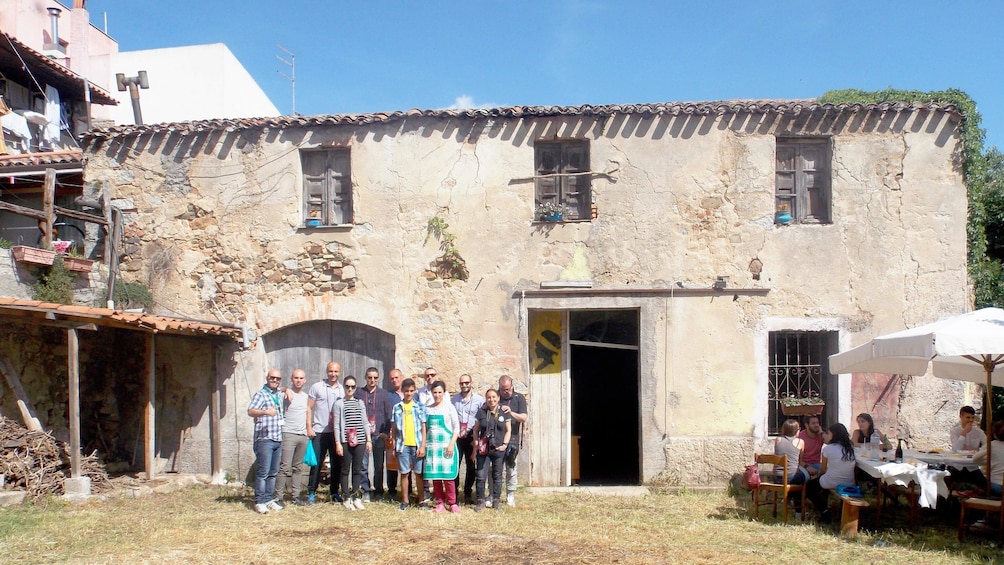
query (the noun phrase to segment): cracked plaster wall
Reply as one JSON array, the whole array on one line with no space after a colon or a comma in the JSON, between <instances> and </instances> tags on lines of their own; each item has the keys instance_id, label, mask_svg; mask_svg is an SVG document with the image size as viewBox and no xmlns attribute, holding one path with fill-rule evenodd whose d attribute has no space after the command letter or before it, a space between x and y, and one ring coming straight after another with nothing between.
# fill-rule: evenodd
<instances>
[{"instance_id":1,"label":"cracked plaster wall","mask_svg":"<svg viewBox=\"0 0 1004 565\"><path fill-rule=\"evenodd\" d=\"M152 281L157 302L177 313L251 323L264 332L309 319L361 320L396 336L397 364L409 374L433 364L450 379L470 371L481 388L505 371L527 384L526 346L519 330L525 307L511 297L518 285L557 280L575 260L577 272L587 272L596 288L626 285L708 287L717 275L728 275L730 287L770 287L765 296L716 299L665 299L642 316L660 324L642 363L643 424L653 430L643 438L644 480L724 481L722 471L695 478L681 472L675 446L698 440L707 459L722 460L737 440L751 449L763 427L755 338L769 319L837 319L843 348L877 335L965 311L971 303L966 272L966 193L956 161L958 117L935 113L909 113L892 121L867 117L815 122L752 116L576 116L474 120L416 117L390 123L147 136L88 147L87 179L136 204L127 232L136 244L126 262L129 276ZM832 135L832 224L777 226L773 223L775 134ZM591 169L608 174L591 179L597 219L559 224L533 223L533 140L571 137L590 139ZM352 153L353 227L302 230L299 149L346 146ZM428 219L438 214L448 222L471 276L467 281L441 281L429 268L441 251L427 232ZM341 288L306 288L302 277L330 271L332 262L352 266L352 279ZM754 256L764 263L760 280L754 280L747 267ZM959 393L934 384L936 394L955 399ZM285 273L265 275L267 264L287 266ZM264 361L250 364L252 380L261 376Z\"/></svg>"}]
</instances>

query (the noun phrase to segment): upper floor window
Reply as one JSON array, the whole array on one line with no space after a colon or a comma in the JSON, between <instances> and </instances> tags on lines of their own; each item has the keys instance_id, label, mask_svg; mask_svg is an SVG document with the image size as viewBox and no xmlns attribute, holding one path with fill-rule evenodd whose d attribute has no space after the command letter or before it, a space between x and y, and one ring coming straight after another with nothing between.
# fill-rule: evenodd
<instances>
[{"instance_id":1,"label":"upper floor window","mask_svg":"<svg viewBox=\"0 0 1004 565\"><path fill-rule=\"evenodd\" d=\"M333 150L310 150L300 151L303 176L304 225L309 227L352 224L352 195L350 171L350 154L348 149L335 149Z\"/></svg>"},{"instance_id":2,"label":"upper floor window","mask_svg":"<svg viewBox=\"0 0 1004 565\"><path fill-rule=\"evenodd\" d=\"M814 138L777 138L776 143L776 172L775 193L776 219L777 223L829 223L831 219L830 160L830 144L828 139Z\"/></svg>"},{"instance_id":3,"label":"upper floor window","mask_svg":"<svg viewBox=\"0 0 1004 565\"><path fill-rule=\"evenodd\" d=\"M536 173L535 192L535 204L538 210L543 205L549 203L564 205L564 220L572 220L589 219L591 199L590 188L589 142L584 140L535 142L535 169Z\"/></svg>"}]
</instances>

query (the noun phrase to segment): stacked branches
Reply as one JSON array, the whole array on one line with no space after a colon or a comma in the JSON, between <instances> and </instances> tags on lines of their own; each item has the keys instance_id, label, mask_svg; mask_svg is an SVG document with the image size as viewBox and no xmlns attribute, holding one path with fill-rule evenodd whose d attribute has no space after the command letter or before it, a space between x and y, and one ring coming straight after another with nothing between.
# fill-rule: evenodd
<instances>
[{"instance_id":1,"label":"stacked branches","mask_svg":"<svg viewBox=\"0 0 1004 565\"><path fill-rule=\"evenodd\" d=\"M5 475L9 487L24 489L30 499L36 500L48 494L63 494L63 479L70 476L70 454L68 444L56 440L46 431L30 431L12 420L0 416L0 474ZM95 453L81 458L81 474L91 479L91 492L104 492L113 488L102 463Z\"/></svg>"}]
</instances>

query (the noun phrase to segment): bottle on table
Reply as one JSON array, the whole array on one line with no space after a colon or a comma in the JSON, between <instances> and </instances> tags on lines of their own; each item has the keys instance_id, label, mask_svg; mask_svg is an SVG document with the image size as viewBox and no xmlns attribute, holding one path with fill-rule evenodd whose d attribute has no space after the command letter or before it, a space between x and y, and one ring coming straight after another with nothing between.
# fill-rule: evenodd
<instances>
[{"instance_id":1,"label":"bottle on table","mask_svg":"<svg viewBox=\"0 0 1004 565\"><path fill-rule=\"evenodd\" d=\"M899 438L897 447L895 451L895 461L902 464L904 456L902 444L903 439Z\"/></svg>"}]
</instances>

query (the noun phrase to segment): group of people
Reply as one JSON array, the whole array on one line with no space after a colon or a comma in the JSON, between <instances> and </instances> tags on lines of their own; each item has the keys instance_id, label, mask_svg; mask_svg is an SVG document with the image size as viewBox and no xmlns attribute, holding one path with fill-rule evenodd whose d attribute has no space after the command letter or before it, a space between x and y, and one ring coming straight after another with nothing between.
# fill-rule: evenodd
<instances>
[{"instance_id":1,"label":"group of people","mask_svg":"<svg viewBox=\"0 0 1004 565\"><path fill-rule=\"evenodd\" d=\"M526 398L514 390L512 377L502 374L496 388L489 388L483 396L473 391L473 378L467 374L459 376L459 391L451 397L436 368L424 370L425 385L420 388L398 368L388 372L389 388L379 387L380 373L376 367L367 368L362 386L350 375L341 380L341 364L333 361L326 366L326 377L305 390L306 373L298 368L291 372L288 387L282 387L282 373L277 369L268 370L265 385L252 396L246 413L254 419L254 448L257 460L254 510L262 514L283 509L286 494L295 505L315 505L323 461L328 460L330 500L350 510L365 510L365 502L384 497L386 472L386 496L395 501L400 491L400 510L408 509L413 497L421 505L434 505L435 512L459 512L459 468L465 464L464 497L478 512L490 506L500 510L503 482L508 506L515 506L515 491L518 485L517 459L521 443L521 430L528 417ZM319 464L309 467L306 497L301 497L304 459L309 444Z\"/></svg>"},{"instance_id":2,"label":"group of people","mask_svg":"<svg viewBox=\"0 0 1004 565\"><path fill-rule=\"evenodd\" d=\"M806 484L806 496L821 513L821 520L826 521L831 517L828 502L829 492L841 485L852 485L856 483L856 463L855 446L881 446L888 450L889 445L883 434L875 427L874 420L870 414L862 413L856 417L857 428L851 434L842 423L835 423L823 430L818 416L807 416L803 428L797 420L789 419L782 424L781 435L775 439L774 454L787 456L787 469L775 469L776 474L786 474L789 484ZM949 438L954 451L974 451L973 463L985 462L987 457L986 436L976 423L975 408L963 405L959 413L959 423L950 429ZM991 493L1001 495L1004 474L1004 422L995 422L992 427L993 444L991 448ZM952 470L955 479L978 484L986 479L978 470L967 476L960 470Z\"/></svg>"}]
</instances>

